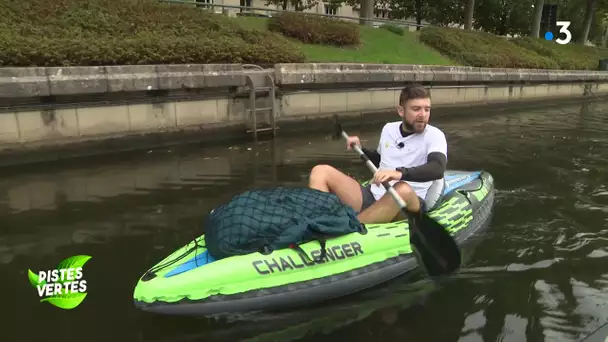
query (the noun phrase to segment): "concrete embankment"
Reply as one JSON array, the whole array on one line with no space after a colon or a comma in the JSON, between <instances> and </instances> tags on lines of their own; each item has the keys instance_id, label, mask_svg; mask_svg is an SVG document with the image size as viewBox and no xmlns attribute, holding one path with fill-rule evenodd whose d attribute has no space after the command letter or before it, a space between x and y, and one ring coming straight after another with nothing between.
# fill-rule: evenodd
<instances>
[{"instance_id":1,"label":"concrete embankment","mask_svg":"<svg viewBox=\"0 0 608 342\"><path fill-rule=\"evenodd\" d=\"M4 156L0 164L8 164L157 146L186 141L200 141L251 136L253 102L256 108L271 108L279 128L295 126L299 129L311 129L312 124L301 122L334 114L355 115L393 111L398 100L400 90L406 82L415 81L430 87L434 106L472 105L557 99L572 99L603 96L608 92L608 72L510 69L406 65L360 64L278 64L272 69L255 68L245 65L171 65L17 68L0 68L0 156ZM259 128L264 128L263 111L256 116Z\"/></svg>"}]
</instances>

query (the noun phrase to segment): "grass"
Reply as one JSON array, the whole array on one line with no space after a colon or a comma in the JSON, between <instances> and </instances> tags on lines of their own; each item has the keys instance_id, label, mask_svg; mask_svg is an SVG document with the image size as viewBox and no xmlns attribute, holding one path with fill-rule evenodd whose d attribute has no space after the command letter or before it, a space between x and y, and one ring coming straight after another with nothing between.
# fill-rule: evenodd
<instances>
[{"instance_id":1,"label":"grass","mask_svg":"<svg viewBox=\"0 0 608 342\"><path fill-rule=\"evenodd\" d=\"M553 42L547 42L542 39L528 37L509 40L489 33L470 31L452 28L426 28L418 32L405 31L403 36L396 34L385 29L360 26L361 46L354 48L344 48L315 44L305 44L295 39L287 38L297 46L304 55L307 62L349 62L395 64L450 65L462 65L478 67L503 68L526 68L576 70L596 70L600 58L608 58L608 49L583 46L577 44L559 45ZM242 27L266 31L267 18L238 17L233 19Z\"/></svg>"},{"instance_id":2,"label":"grass","mask_svg":"<svg viewBox=\"0 0 608 342\"><path fill-rule=\"evenodd\" d=\"M304 44L294 39L290 39L298 46L305 56L307 62L342 62L396 64L454 65L460 65L424 44L419 42L417 33L407 31L401 36L384 29L361 26L360 28L362 45L356 48L343 48L312 44ZM268 19L252 17L237 17L231 19L245 28L265 31Z\"/></svg>"}]
</instances>

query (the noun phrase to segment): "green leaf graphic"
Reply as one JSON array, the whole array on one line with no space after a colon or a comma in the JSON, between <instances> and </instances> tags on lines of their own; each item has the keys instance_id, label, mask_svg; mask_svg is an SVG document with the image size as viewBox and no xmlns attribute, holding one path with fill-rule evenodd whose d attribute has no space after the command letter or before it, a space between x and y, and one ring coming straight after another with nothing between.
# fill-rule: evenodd
<instances>
[{"instance_id":1,"label":"green leaf graphic","mask_svg":"<svg viewBox=\"0 0 608 342\"><path fill-rule=\"evenodd\" d=\"M63 269L74 268L83 267L86 262L90 259L91 259L91 256L85 255L77 255L75 256L69 257L60 262L57 268L59 270ZM64 279L60 281L59 282L59 283L63 283L72 281L74 280Z\"/></svg>"},{"instance_id":2,"label":"green leaf graphic","mask_svg":"<svg viewBox=\"0 0 608 342\"><path fill-rule=\"evenodd\" d=\"M39 283L39 279L38 275L33 272L29 269L28 270L28 276L30 283L34 286L32 287L36 287L39 285L43 285Z\"/></svg>"},{"instance_id":3,"label":"green leaf graphic","mask_svg":"<svg viewBox=\"0 0 608 342\"><path fill-rule=\"evenodd\" d=\"M40 302L49 302L50 304L63 309L72 309L80 305L87 295L87 293L71 293L63 286L62 286L59 294L55 294L54 296L46 298L40 300ZM75 256L69 257L60 262L57 268L59 270L73 268L83 267L88 260L91 259L91 256L85 255L77 255ZM28 276L29 282L35 287L44 286L48 283L45 281L40 282L39 276L28 268ZM57 284L63 285L68 282L74 281L76 279L65 279L57 281Z\"/></svg>"},{"instance_id":4,"label":"green leaf graphic","mask_svg":"<svg viewBox=\"0 0 608 342\"><path fill-rule=\"evenodd\" d=\"M91 256L85 255L77 255L75 256L69 257L63 260L59 265L57 269L63 269L72 268L83 267L86 262L90 259L91 259Z\"/></svg>"},{"instance_id":5,"label":"green leaf graphic","mask_svg":"<svg viewBox=\"0 0 608 342\"><path fill-rule=\"evenodd\" d=\"M69 293L67 294L63 294L59 296L56 296L43 299L41 302L46 301L55 306L64 309L72 309L80 305L87 295L87 293Z\"/></svg>"},{"instance_id":6,"label":"green leaf graphic","mask_svg":"<svg viewBox=\"0 0 608 342\"><path fill-rule=\"evenodd\" d=\"M60 293L50 297L40 300L40 302L48 302L53 305L60 308L65 309L72 309L78 306L86 297L87 293L82 293L74 292L76 293L69 292L69 290L61 286Z\"/></svg>"}]
</instances>

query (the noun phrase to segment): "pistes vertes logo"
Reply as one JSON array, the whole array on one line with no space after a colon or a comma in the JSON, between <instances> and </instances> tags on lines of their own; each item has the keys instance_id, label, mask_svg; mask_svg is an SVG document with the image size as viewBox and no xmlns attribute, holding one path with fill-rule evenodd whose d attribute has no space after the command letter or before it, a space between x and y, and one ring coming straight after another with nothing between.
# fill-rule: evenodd
<instances>
[{"instance_id":1,"label":"pistes vertes logo","mask_svg":"<svg viewBox=\"0 0 608 342\"><path fill-rule=\"evenodd\" d=\"M40 298L40 302L47 302L61 309L72 309L80 305L87 295L87 282L83 278L83 265L92 257L87 255L76 255L65 259L60 263L56 269L35 273L28 269L28 277L31 284L35 287Z\"/></svg>"}]
</instances>

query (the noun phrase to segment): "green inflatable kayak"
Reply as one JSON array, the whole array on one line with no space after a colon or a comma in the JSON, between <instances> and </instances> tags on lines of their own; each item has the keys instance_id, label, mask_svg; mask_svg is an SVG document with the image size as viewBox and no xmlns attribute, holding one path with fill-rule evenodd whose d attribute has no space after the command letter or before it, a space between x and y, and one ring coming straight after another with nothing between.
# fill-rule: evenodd
<instances>
[{"instance_id":1,"label":"green inflatable kayak","mask_svg":"<svg viewBox=\"0 0 608 342\"><path fill-rule=\"evenodd\" d=\"M134 290L134 302L136 307L145 311L174 315L214 315L280 309L313 303L339 297L377 285L416 269L416 261L409 242L408 221L404 220L383 224L368 224L366 233L353 233L326 240L326 257L317 261L321 253L319 241L312 241L299 246L313 259L304 257L293 249L288 248L275 251L268 255L253 253L216 260L206 251L204 234L175 251L143 274ZM490 220L494 201L494 180L488 172L447 171L444 179L433 184L429 190L426 201L429 208L428 216L434 219L452 234L459 246L463 246L471 235L487 226Z\"/></svg>"}]
</instances>

